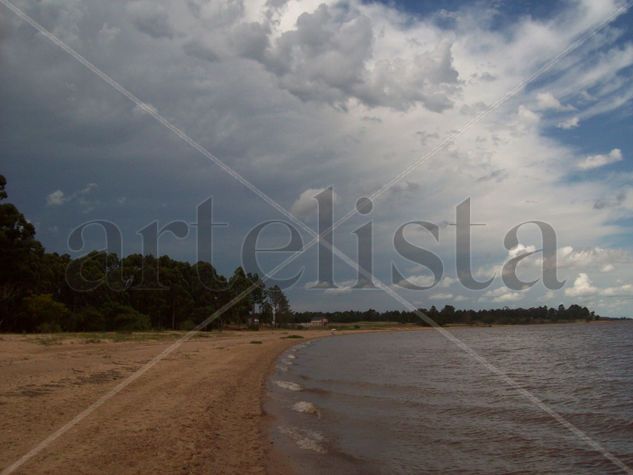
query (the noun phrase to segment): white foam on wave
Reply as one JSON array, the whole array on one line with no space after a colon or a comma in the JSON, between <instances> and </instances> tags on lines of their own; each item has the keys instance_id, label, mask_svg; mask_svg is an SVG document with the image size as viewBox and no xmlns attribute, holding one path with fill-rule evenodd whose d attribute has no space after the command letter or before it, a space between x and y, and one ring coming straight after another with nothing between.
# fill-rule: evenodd
<instances>
[{"instance_id":1,"label":"white foam on wave","mask_svg":"<svg viewBox=\"0 0 633 475\"><path fill-rule=\"evenodd\" d=\"M277 380L275 382L280 388L292 391L301 391L302 387L298 384L293 382Z\"/></svg>"},{"instance_id":2,"label":"white foam on wave","mask_svg":"<svg viewBox=\"0 0 633 475\"><path fill-rule=\"evenodd\" d=\"M288 353L287 358L291 359L295 359L297 357L293 354L289 354Z\"/></svg>"},{"instance_id":3,"label":"white foam on wave","mask_svg":"<svg viewBox=\"0 0 633 475\"><path fill-rule=\"evenodd\" d=\"M317 408L313 403L305 401L299 401L292 406L292 409L297 412L319 416L319 412Z\"/></svg>"},{"instance_id":4,"label":"white foam on wave","mask_svg":"<svg viewBox=\"0 0 633 475\"><path fill-rule=\"evenodd\" d=\"M327 452L326 451L322 444L324 439L323 435L315 431L305 429L301 429L294 427L283 426L279 427L279 431L294 441L299 448L323 454Z\"/></svg>"}]
</instances>

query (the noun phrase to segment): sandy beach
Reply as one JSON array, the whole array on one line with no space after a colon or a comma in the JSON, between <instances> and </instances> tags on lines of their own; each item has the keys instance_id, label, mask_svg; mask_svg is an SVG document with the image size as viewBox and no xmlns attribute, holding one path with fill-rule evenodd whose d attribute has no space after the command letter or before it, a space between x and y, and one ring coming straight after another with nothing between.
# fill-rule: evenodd
<instances>
[{"instance_id":1,"label":"sandy beach","mask_svg":"<svg viewBox=\"0 0 633 475\"><path fill-rule=\"evenodd\" d=\"M278 356L289 347L311 339L330 336L329 330L266 331L232 331L203 333L189 340L19 468L17 473L264 473L286 473L288 464L283 453L275 451L266 428L273 420L263 412L264 384ZM14 462L176 341L183 333L127 334L0 335L0 471ZM338 334L382 331L430 330L426 327L388 326L342 331ZM287 338L298 334L303 338Z\"/></svg>"},{"instance_id":2,"label":"sandy beach","mask_svg":"<svg viewBox=\"0 0 633 475\"><path fill-rule=\"evenodd\" d=\"M299 342L330 334L326 331L301 331L302 339L286 338L291 332L276 331L211 333L190 340L71 429L19 469L20 473L265 473L270 450L262 407L263 384L274 361L283 350ZM63 337L3 335L0 339L0 468L6 468L54 431L65 424L178 338L163 334L158 341L147 340L145 336L129 341L109 341L102 337Z\"/></svg>"}]
</instances>

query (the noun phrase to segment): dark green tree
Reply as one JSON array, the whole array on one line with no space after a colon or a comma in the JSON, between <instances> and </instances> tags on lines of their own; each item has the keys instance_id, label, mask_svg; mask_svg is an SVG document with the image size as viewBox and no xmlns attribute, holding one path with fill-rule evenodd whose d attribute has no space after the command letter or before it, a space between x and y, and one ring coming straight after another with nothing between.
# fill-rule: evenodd
<instances>
[{"instance_id":1,"label":"dark green tree","mask_svg":"<svg viewBox=\"0 0 633 475\"><path fill-rule=\"evenodd\" d=\"M25 326L29 331L46 332L57 332L61 331L68 320L70 313L64 304L54 300L51 294L42 294L26 297L24 300L25 313L26 319Z\"/></svg>"},{"instance_id":2,"label":"dark green tree","mask_svg":"<svg viewBox=\"0 0 633 475\"><path fill-rule=\"evenodd\" d=\"M6 178L2 175L0 175L0 200L6 199L8 197L6 191L5 192L6 182Z\"/></svg>"},{"instance_id":3,"label":"dark green tree","mask_svg":"<svg viewBox=\"0 0 633 475\"><path fill-rule=\"evenodd\" d=\"M35 238L35 228L13 204L3 202L0 207L0 328L17 323L9 321L16 318L16 311L23 298L31 293L34 286L37 281L40 261L44 252L43 247ZM7 199L7 194L5 190L6 179L0 175L0 200Z\"/></svg>"}]
</instances>

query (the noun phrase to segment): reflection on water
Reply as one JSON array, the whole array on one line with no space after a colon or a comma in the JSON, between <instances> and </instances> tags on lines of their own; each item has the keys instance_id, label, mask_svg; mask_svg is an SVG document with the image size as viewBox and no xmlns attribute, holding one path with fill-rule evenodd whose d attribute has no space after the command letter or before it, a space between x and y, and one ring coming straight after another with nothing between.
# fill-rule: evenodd
<instances>
[{"instance_id":1,"label":"reflection on water","mask_svg":"<svg viewBox=\"0 0 633 475\"><path fill-rule=\"evenodd\" d=\"M433 330L413 332L360 334L321 339L284 355L270 383L267 410L277 418L272 437L305 473L322 473L328 470L349 473L619 473L622 471L520 395ZM633 322L611 322L607 323L518 326L487 328L455 328L450 331L627 464L633 467Z\"/></svg>"}]
</instances>

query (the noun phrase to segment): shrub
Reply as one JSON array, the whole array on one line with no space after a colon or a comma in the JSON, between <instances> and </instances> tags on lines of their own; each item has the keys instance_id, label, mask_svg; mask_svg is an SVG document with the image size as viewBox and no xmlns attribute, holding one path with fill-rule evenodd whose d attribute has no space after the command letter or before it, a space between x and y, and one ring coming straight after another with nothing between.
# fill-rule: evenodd
<instances>
[{"instance_id":1,"label":"shrub","mask_svg":"<svg viewBox=\"0 0 633 475\"><path fill-rule=\"evenodd\" d=\"M149 330L151 327L151 322L149 317L137 311L130 307L126 307L125 310L117 314L114 319L114 329L118 331L140 331Z\"/></svg>"},{"instance_id":2,"label":"shrub","mask_svg":"<svg viewBox=\"0 0 633 475\"><path fill-rule=\"evenodd\" d=\"M83 308L77 312L75 317L77 329L80 329L86 331L103 331L107 330L107 323L104 314L97 308L90 306Z\"/></svg>"},{"instance_id":3,"label":"shrub","mask_svg":"<svg viewBox=\"0 0 633 475\"><path fill-rule=\"evenodd\" d=\"M40 333L58 333L62 331L62 330L61 326L57 323L48 323L44 322L46 323L42 323L37 326L37 332Z\"/></svg>"},{"instance_id":4,"label":"shrub","mask_svg":"<svg viewBox=\"0 0 633 475\"><path fill-rule=\"evenodd\" d=\"M188 331L193 330L196 326L196 325L193 321L188 319L180 323L179 328L181 330Z\"/></svg>"},{"instance_id":5,"label":"shrub","mask_svg":"<svg viewBox=\"0 0 633 475\"><path fill-rule=\"evenodd\" d=\"M62 323L68 319L70 313L65 305L54 300L51 294L41 294L28 297L24 301L27 314L30 321L30 326L40 332L57 332L62 330Z\"/></svg>"},{"instance_id":6,"label":"shrub","mask_svg":"<svg viewBox=\"0 0 633 475\"><path fill-rule=\"evenodd\" d=\"M104 313L107 329L115 331L138 331L149 330L151 327L151 322L149 317L137 311L133 308L129 306L109 302L100 309Z\"/></svg>"}]
</instances>

